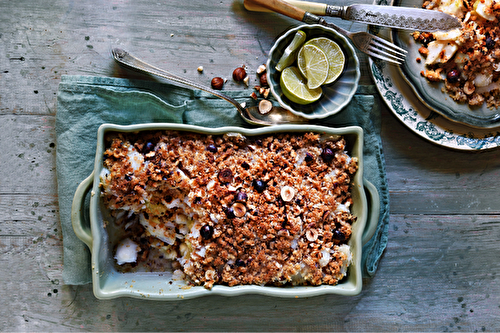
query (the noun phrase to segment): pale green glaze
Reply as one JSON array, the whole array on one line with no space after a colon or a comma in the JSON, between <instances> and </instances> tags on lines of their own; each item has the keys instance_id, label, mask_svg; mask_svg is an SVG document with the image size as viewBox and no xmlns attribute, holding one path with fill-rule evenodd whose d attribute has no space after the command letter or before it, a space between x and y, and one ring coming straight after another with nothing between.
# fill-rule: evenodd
<instances>
[{"instance_id":1,"label":"pale green glaze","mask_svg":"<svg viewBox=\"0 0 500 333\"><path fill-rule=\"evenodd\" d=\"M331 128L319 126L303 125L284 125L253 129L245 129L236 127L206 128L191 125L155 123L139 125L123 126L104 124L99 129L94 170L93 175L81 183L74 197L73 212L73 223L76 235L90 246L92 257L93 287L95 296L100 299L107 299L126 296L159 300L178 300L210 295L235 296L245 294L259 294L280 297L309 297L325 294L356 295L362 290L361 255L362 245L372 236L377 224L379 209L375 206L369 214L363 179L363 130L359 127ZM353 225L353 234L349 242L353 255L353 262L349 268L347 278L336 286L298 287L239 286L232 287L224 286L215 286L210 290L200 287L188 287L185 281L172 281L167 274L149 273L120 273L115 270L112 255L107 242L107 234L103 224L103 216L104 212L101 208L99 182L99 175L102 167L104 147L104 135L111 131L132 132L148 130L178 130L217 135L229 132L237 132L247 136L285 132L304 132L309 131L346 136L350 155L359 159L359 171L355 174L352 194L354 202L353 211L358 220ZM82 202L91 188L90 211L90 229L84 226L86 222L81 213ZM370 184L365 181L366 186L370 192L372 205L379 202L377 190ZM367 221L371 224L366 228Z\"/></svg>"}]
</instances>

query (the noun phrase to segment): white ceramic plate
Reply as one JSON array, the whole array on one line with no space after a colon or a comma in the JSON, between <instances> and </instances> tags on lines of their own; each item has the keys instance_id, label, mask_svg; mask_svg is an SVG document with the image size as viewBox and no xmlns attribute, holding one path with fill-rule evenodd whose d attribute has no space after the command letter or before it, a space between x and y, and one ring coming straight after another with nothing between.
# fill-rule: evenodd
<instances>
[{"instance_id":1,"label":"white ceramic plate","mask_svg":"<svg viewBox=\"0 0 500 333\"><path fill-rule=\"evenodd\" d=\"M396 66L388 64L384 62L374 61L370 59L369 62L372 76L381 96L395 116L400 120L411 130L423 138L441 146L466 151L475 151L500 147L500 127L485 129L475 128L459 123L450 120L432 110L419 100L413 89L409 85L402 76L400 69ZM376 27L370 27L372 33L377 33L385 39L389 39L390 29L380 29ZM386 0L375 0L375 4L384 5L391 5Z\"/></svg>"}]
</instances>

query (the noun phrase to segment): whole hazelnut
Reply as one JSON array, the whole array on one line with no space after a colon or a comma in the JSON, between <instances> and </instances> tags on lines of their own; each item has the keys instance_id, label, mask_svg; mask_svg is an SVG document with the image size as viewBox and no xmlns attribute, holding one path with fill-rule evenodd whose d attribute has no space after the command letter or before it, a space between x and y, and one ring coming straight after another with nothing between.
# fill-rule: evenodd
<instances>
[{"instance_id":1,"label":"whole hazelnut","mask_svg":"<svg viewBox=\"0 0 500 333\"><path fill-rule=\"evenodd\" d=\"M242 67L237 67L233 72L233 79L238 82L242 82L245 78L247 75L246 70Z\"/></svg>"},{"instance_id":2,"label":"whole hazelnut","mask_svg":"<svg viewBox=\"0 0 500 333\"><path fill-rule=\"evenodd\" d=\"M265 73L260 76L260 85L263 87L268 87L267 75Z\"/></svg>"},{"instance_id":3,"label":"whole hazelnut","mask_svg":"<svg viewBox=\"0 0 500 333\"><path fill-rule=\"evenodd\" d=\"M216 90L221 90L223 87L224 83L224 79L223 79L220 77L214 77L211 82L211 87Z\"/></svg>"}]
</instances>

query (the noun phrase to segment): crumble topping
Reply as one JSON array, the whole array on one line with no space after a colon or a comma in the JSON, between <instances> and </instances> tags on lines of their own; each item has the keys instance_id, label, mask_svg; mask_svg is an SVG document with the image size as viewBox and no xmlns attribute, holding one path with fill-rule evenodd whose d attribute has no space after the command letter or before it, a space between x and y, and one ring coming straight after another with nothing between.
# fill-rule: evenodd
<instances>
[{"instance_id":1,"label":"crumble topping","mask_svg":"<svg viewBox=\"0 0 500 333\"><path fill-rule=\"evenodd\" d=\"M421 72L421 75L431 81L444 81L443 91L448 93L454 100L460 103L467 103L472 106L482 106L485 102L488 108L495 108L499 107L500 85L500 27L498 19L500 15L500 2L492 0L424 0L423 8L441 11L453 15L462 21L462 28L444 32L413 32L413 38L423 46L419 48L420 54L425 58L426 70Z\"/></svg>"},{"instance_id":2,"label":"crumble topping","mask_svg":"<svg viewBox=\"0 0 500 333\"><path fill-rule=\"evenodd\" d=\"M336 284L345 276L352 257L348 243L356 217L350 213L352 177L357 170L357 158L351 158L346 151L345 138L314 133L296 134L282 134L246 137L236 133L216 136L184 132L113 133L106 138L109 145L104 154L104 163L101 175L101 194L104 205L108 208L121 232L121 242L116 248L117 265L133 267L141 262L150 261L153 253L169 260L174 275L183 277L192 284L211 288L213 284L304 285Z\"/></svg>"}]
</instances>

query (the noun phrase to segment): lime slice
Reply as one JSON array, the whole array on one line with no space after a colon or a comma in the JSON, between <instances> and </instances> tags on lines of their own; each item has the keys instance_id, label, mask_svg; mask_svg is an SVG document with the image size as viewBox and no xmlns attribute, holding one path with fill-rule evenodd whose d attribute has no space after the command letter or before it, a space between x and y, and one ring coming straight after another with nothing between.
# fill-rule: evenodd
<instances>
[{"instance_id":1,"label":"lime slice","mask_svg":"<svg viewBox=\"0 0 500 333\"><path fill-rule=\"evenodd\" d=\"M304 31L298 30L294 36L292 42L288 45L276 66L276 71L281 71L292 64L296 58L297 52L304 43L306 39L306 35Z\"/></svg>"},{"instance_id":2,"label":"lime slice","mask_svg":"<svg viewBox=\"0 0 500 333\"><path fill-rule=\"evenodd\" d=\"M312 103L316 101L320 98L322 94L322 90L320 87L315 89L309 89L307 86L306 81L301 74L298 68L291 66L293 67L288 67L283 70L280 79L280 86L285 96L291 101L295 103L303 105Z\"/></svg>"},{"instance_id":3,"label":"lime slice","mask_svg":"<svg viewBox=\"0 0 500 333\"><path fill-rule=\"evenodd\" d=\"M329 63L329 72L324 84L329 84L333 82L341 75L345 65L345 56L342 50L338 44L330 39L323 37L320 37L309 40L305 45L314 45L321 49L326 55L328 59Z\"/></svg>"},{"instance_id":4,"label":"lime slice","mask_svg":"<svg viewBox=\"0 0 500 333\"><path fill-rule=\"evenodd\" d=\"M326 81L329 71L329 63L326 54L319 48L315 46L306 43L300 50L298 54L297 59L298 67L303 76L307 78L307 85L309 89L314 89L319 87Z\"/></svg>"}]
</instances>

